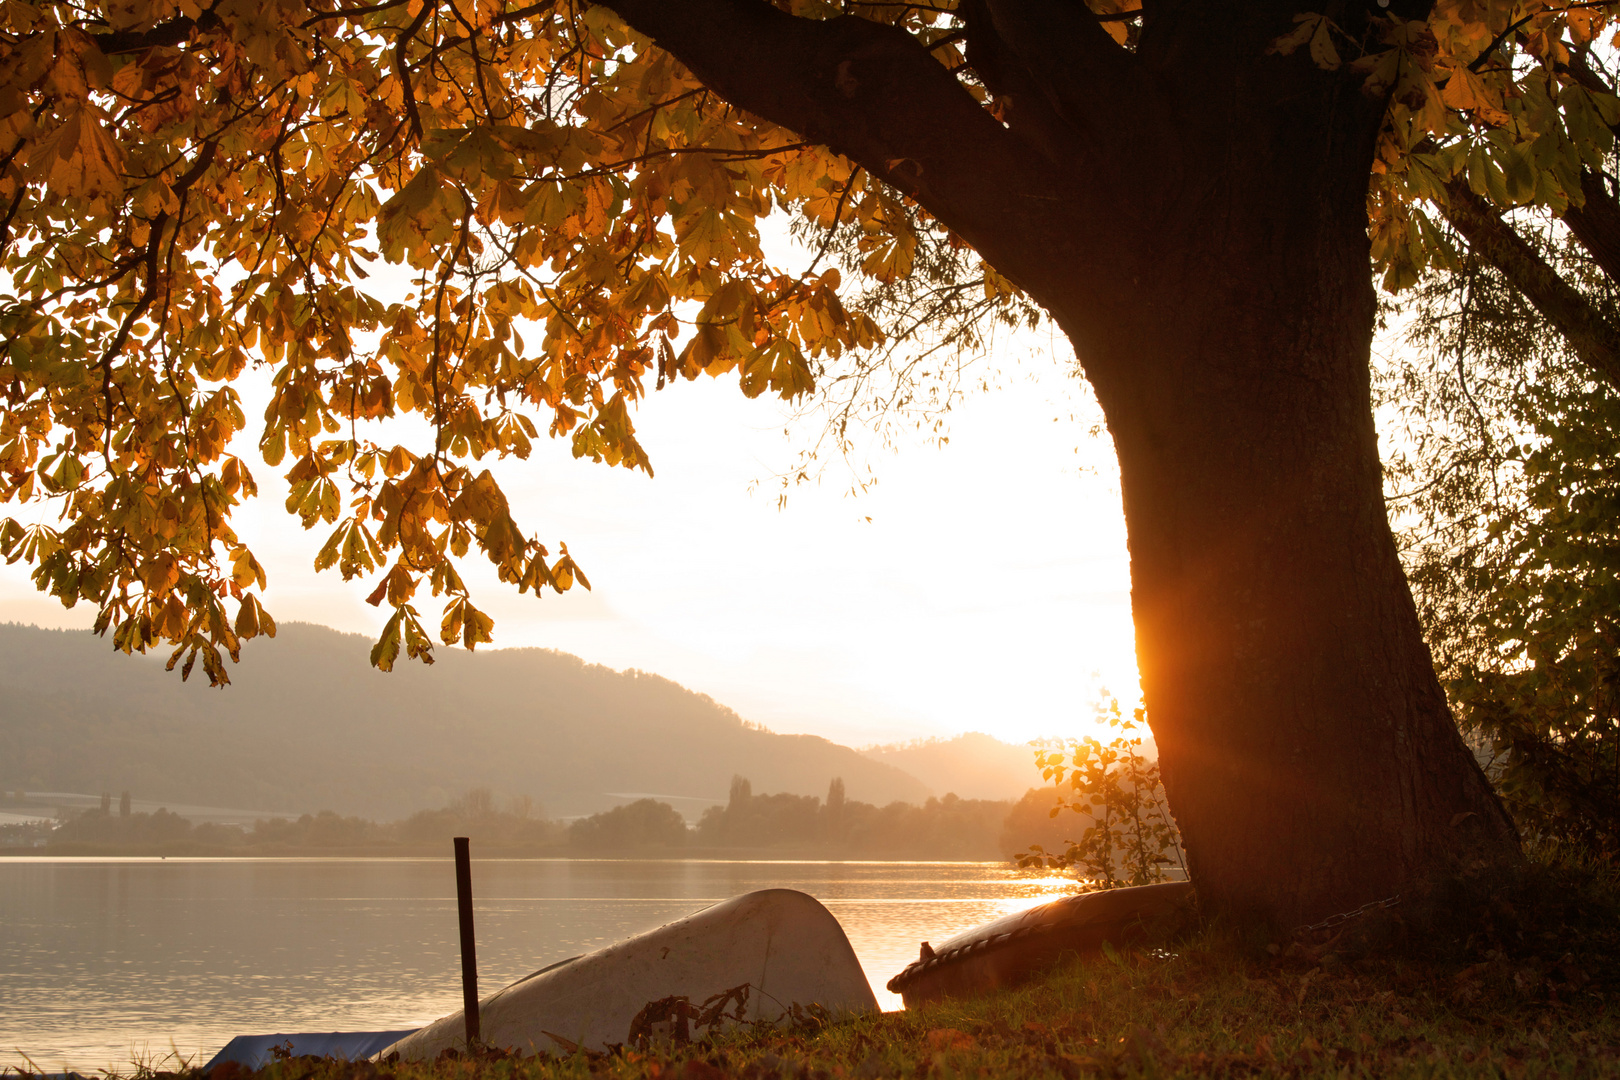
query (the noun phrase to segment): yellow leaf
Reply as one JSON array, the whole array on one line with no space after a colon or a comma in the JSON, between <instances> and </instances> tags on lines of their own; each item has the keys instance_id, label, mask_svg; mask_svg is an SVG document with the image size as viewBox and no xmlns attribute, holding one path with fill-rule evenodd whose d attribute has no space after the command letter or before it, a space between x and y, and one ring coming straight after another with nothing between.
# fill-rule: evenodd
<instances>
[{"instance_id":1,"label":"yellow leaf","mask_svg":"<svg viewBox=\"0 0 1620 1080\"><path fill-rule=\"evenodd\" d=\"M121 195L123 188L124 152L94 113L93 107L70 103L61 123L28 150L27 166L30 176L44 184L52 197L60 199L76 197L92 198Z\"/></svg>"},{"instance_id":2,"label":"yellow leaf","mask_svg":"<svg viewBox=\"0 0 1620 1080\"><path fill-rule=\"evenodd\" d=\"M863 260L862 268L866 273L883 282L890 282L910 275L917 238L908 231L884 242Z\"/></svg>"},{"instance_id":3,"label":"yellow leaf","mask_svg":"<svg viewBox=\"0 0 1620 1080\"><path fill-rule=\"evenodd\" d=\"M497 482L489 471L485 470L472 482L468 484L451 504L450 512L458 520L466 520L481 524L487 524L508 513L508 503Z\"/></svg>"},{"instance_id":4,"label":"yellow leaf","mask_svg":"<svg viewBox=\"0 0 1620 1080\"><path fill-rule=\"evenodd\" d=\"M1330 21L1321 17L1310 39L1310 54L1318 67L1327 70L1336 70L1342 62L1331 38Z\"/></svg>"},{"instance_id":5,"label":"yellow leaf","mask_svg":"<svg viewBox=\"0 0 1620 1080\"><path fill-rule=\"evenodd\" d=\"M1452 72L1441 93L1441 98L1449 107L1466 112L1473 112L1481 119L1492 124L1507 124L1510 119L1500 106L1500 96L1478 75L1464 67L1459 67Z\"/></svg>"},{"instance_id":6,"label":"yellow leaf","mask_svg":"<svg viewBox=\"0 0 1620 1080\"><path fill-rule=\"evenodd\" d=\"M1287 34L1275 39L1267 49L1268 53L1290 55L1309 41L1322 17L1308 13L1295 15L1295 28Z\"/></svg>"}]
</instances>

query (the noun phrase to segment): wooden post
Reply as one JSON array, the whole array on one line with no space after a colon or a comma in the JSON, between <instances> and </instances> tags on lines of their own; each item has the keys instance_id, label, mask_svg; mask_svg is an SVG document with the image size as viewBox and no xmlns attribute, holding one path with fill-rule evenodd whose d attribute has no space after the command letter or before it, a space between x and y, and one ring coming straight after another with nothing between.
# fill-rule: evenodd
<instances>
[{"instance_id":1,"label":"wooden post","mask_svg":"<svg viewBox=\"0 0 1620 1080\"><path fill-rule=\"evenodd\" d=\"M474 1049L480 1042L479 1000L477 990L477 972L471 883L469 837L456 837L453 841L454 847L462 965L465 1027L468 1050Z\"/></svg>"}]
</instances>

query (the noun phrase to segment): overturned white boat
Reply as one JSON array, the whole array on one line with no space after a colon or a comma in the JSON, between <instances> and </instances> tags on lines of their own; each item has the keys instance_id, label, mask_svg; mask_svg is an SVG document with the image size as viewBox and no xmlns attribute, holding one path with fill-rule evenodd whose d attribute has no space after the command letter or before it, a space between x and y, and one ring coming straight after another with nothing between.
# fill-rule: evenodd
<instances>
[{"instance_id":1,"label":"overturned white boat","mask_svg":"<svg viewBox=\"0 0 1620 1080\"><path fill-rule=\"evenodd\" d=\"M839 923L825 907L804 892L782 889L756 891L715 904L688 917L592 953L549 966L480 1001L481 1040L487 1046L526 1053L567 1053L578 1047L596 1051L685 1028L693 1019L710 1028L745 1022L771 1022L818 1007L832 1013L876 1012L877 1004L864 973ZM380 1052L407 1060L432 1059L446 1049L465 1049L465 1019L459 1011L397 1041Z\"/></svg>"}]
</instances>

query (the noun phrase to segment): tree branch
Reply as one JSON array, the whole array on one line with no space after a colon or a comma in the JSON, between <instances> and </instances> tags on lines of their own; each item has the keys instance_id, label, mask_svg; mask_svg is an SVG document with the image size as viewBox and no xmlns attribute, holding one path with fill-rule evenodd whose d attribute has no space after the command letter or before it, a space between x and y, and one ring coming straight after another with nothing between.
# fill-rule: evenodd
<instances>
[{"instance_id":1,"label":"tree branch","mask_svg":"<svg viewBox=\"0 0 1620 1080\"><path fill-rule=\"evenodd\" d=\"M1533 20L1540 11L1536 10L1518 20L1512 22L1499 33L1492 40L1467 67L1470 72L1478 73L1500 47L1504 43L1515 33Z\"/></svg>"},{"instance_id":2,"label":"tree branch","mask_svg":"<svg viewBox=\"0 0 1620 1080\"><path fill-rule=\"evenodd\" d=\"M1620 285L1620 205L1611 193L1601 174L1583 166L1581 180L1583 203L1580 207L1570 205L1563 214L1562 219L1575 237L1587 250L1610 280ZM1612 95L1615 89L1609 79L1594 70L1583 50L1570 50L1567 64L1557 65L1560 71L1570 74L1584 88L1597 94ZM1611 125L1610 130L1620 136L1620 125Z\"/></svg>"},{"instance_id":3,"label":"tree branch","mask_svg":"<svg viewBox=\"0 0 1620 1080\"><path fill-rule=\"evenodd\" d=\"M1031 145L1049 161L1060 168L1077 169L1074 142L1081 134L1059 112L1030 78L1021 61L999 36L981 0L965 0L960 9L965 26L966 61L988 91L996 97L998 114L1011 132Z\"/></svg>"},{"instance_id":4,"label":"tree branch","mask_svg":"<svg viewBox=\"0 0 1620 1080\"><path fill-rule=\"evenodd\" d=\"M1081 257L1069 246L1060 255L1056 245L1085 240L1086 222L1109 218L1085 213L1093 200L1075 186L1090 179L1053 166L994 119L924 47L902 29L849 16L818 20L791 16L760 0L613 0L611 5L635 28L687 65L702 82L733 104L838 152L905 193L967 240L1008 277L1026 288L1051 273L1052 261ZM1032 236L1052 237L1053 248L1041 253L1026 241Z\"/></svg>"},{"instance_id":5,"label":"tree branch","mask_svg":"<svg viewBox=\"0 0 1620 1080\"><path fill-rule=\"evenodd\" d=\"M417 15L395 40L393 52L395 70L401 84L404 105L409 121L411 133L419 144L423 136L423 128L414 93L407 56L408 46L436 8L436 2L424 1Z\"/></svg>"},{"instance_id":6,"label":"tree branch","mask_svg":"<svg viewBox=\"0 0 1620 1080\"><path fill-rule=\"evenodd\" d=\"M1586 250L1611 281L1620 286L1620 204L1610 192L1602 176L1589 169L1582 169L1582 188L1585 202L1580 206L1570 205L1561 217L1571 233Z\"/></svg>"},{"instance_id":7,"label":"tree branch","mask_svg":"<svg viewBox=\"0 0 1620 1080\"><path fill-rule=\"evenodd\" d=\"M977 0L1001 41L1017 59L1030 80L1044 94L1054 111L1078 131L1085 133L1095 117L1120 117L1121 109L1133 96L1131 84L1136 80L1134 58L1112 38L1086 6L1069 0Z\"/></svg>"},{"instance_id":8,"label":"tree branch","mask_svg":"<svg viewBox=\"0 0 1620 1080\"><path fill-rule=\"evenodd\" d=\"M1579 359L1599 378L1620 389L1620 334L1578 291L1567 283L1486 201L1472 191L1460 178L1447 182L1448 205L1445 210L1448 221L1468 240L1473 250L1493 266L1561 332Z\"/></svg>"},{"instance_id":9,"label":"tree branch","mask_svg":"<svg viewBox=\"0 0 1620 1080\"><path fill-rule=\"evenodd\" d=\"M103 54L109 56L160 47L172 47L186 42L194 29L204 21L210 23L203 29L215 29L219 21L210 13L204 15L202 20L194 20L184 15L143 30L128 30L100 33L92 31L89 35Z\"/></svg>"}]
</instances>

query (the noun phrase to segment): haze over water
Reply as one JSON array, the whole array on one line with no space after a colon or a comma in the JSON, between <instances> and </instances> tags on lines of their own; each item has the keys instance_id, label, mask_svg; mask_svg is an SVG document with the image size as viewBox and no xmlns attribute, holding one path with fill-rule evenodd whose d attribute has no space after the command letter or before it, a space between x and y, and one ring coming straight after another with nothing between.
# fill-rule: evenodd
<instances>
[{"instance_id":1,"label":"haze over water","mask_svg":"<svg viewBox=\"0 0 1620 1080\"><path fill-rule=\"evenodd\" d=\"M121 1071L177 1053L200 1064L236 1034L411 1028L461 1007L453 868L449 859L122 859L4 858L0 871L0 1066ZM478 860L473 868L481 996L550 963L675 920L717 900L762 888L796 888L819 898L840 920L884 1009L901 1005L883 984L916 956L920 940L939 942L962 930L1067 891L1063 880L1023 876L1001 863L787 862L636 860Z\"/></svg>"}]
</instances>

